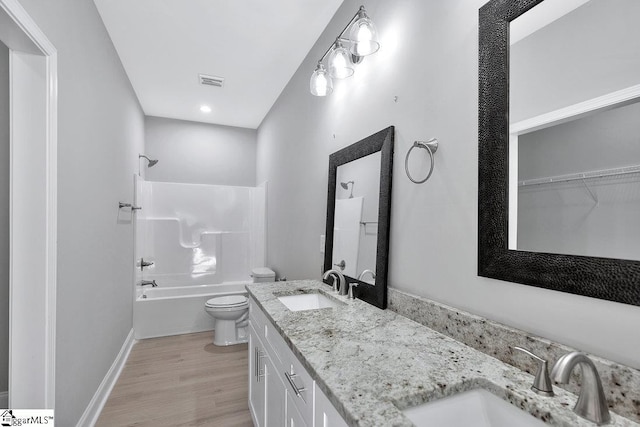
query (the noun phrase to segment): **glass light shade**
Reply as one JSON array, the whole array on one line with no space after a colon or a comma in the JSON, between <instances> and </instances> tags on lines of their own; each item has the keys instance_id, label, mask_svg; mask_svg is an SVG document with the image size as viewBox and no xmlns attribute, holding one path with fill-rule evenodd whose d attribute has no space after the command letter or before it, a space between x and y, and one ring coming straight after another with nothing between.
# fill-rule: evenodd
<instances>
[{"instance_id":1,"label":"glass light shade","mask_svg":"<svg viewBox=\"0 0 640 427\"><path fill-rule=\"evenodd\" d=\"M348 50L342 45L340 41L337 41L329 55L328 63L329 67L329 73L332 78L343 79L352 76L354 73L354 69L350 57L351 56Z\"/></svg>"},{"instance_id":2,"label":"glass light shade","mask_svg":"<svg viewBox=\"0 0 640 427\"><path fill-rule=\"evenodd\" d=\"M310 82L310 91L312 95L317 96L325 96L333 92L333 84L331 78L322 64L318 64L318 65L311 77Z\"/></svg>"},{"instance_id":3,"label":"glass light shade","mask_svg":"<svg viewBox=\"0 0 640 427\"><path fill-rule=\"evenodd\" d=\"M365 56L370 55L378 51L380 45L378 41L377 31L374 24L368 17L364 11L361 11L358 19L353 23L349 33L349 37L352 42L350 49L353 54L357 56Z\"/></svg>"}]
</instances>

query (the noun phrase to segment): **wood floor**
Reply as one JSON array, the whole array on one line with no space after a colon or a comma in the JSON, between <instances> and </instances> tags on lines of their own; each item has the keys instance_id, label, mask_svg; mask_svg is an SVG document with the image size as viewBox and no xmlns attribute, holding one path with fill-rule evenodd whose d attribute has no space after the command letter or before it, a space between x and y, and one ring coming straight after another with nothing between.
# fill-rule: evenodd
<instances>
[{"instance_id":1,"label":"wood floor","mask_svg":"<svg viewBox=\"0 0 640 427\"><path fill-rule=\"evenodd\" d=\"M218 348L212 344L212 331L178 336L142 340L135 344L124 368L101 414L96 427L142 426L214 426L218 427L253 426L248 407L248 353L246 344Z\"/></svg>"}]
</instances>

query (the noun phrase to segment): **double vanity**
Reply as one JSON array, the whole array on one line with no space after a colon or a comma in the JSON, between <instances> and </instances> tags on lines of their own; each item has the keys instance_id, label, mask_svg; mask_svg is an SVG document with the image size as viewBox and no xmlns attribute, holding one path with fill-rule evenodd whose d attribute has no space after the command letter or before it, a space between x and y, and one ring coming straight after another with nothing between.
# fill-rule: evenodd
<instances>
[{"instance_id":1,"label":"double vanity","mask_svg":"<svg viewBox=\"0 0 640 427\"><path fill-rule=\"evenodd\" d=\"M547 424L565 426L591 426L596 425L572 412L577 396L554 386L555 397L545 397L532 392L533 376L451 338L389 310L381 310L360 300L351 300L333 293L330 287L318 281L306 280L246 286L250 296L250 407L256 427L275 425L316 426L420 426L422 421L431 425L460 425L495 426L506 425L533 426ZM640 425L611 412L611 426L636 426Z\"/></svg>"}]
</instances>

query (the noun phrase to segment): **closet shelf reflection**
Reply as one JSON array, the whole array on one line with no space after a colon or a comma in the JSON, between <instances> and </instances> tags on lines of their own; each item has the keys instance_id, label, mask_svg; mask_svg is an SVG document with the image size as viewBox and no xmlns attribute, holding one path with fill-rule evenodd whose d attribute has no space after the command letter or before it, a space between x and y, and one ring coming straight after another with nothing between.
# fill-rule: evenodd
<instances>
[{"instance_id":1,"label":"closet shelf reflection","mask_svg":"<svg viewBox=\"0 0 640 427\"><path fill-rule=\"evenodd\" d=\"M540 178L525 180L517 182L519 187L566 182L589 179L620 176L640 173L640 165L633 165L624 167L577 173Z\"/></svg>"}]
</instances>

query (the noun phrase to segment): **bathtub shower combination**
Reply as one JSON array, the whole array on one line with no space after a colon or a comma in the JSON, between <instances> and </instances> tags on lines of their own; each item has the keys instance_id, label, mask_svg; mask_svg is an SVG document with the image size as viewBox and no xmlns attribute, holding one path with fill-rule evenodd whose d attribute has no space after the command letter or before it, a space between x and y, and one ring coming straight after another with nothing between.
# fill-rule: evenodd
<instances>
[{"instance_id":1,"label":"bathtub shower combination","mask_svg":"<svg viewBox=\"0 0 640 427\"><path fill-rule=\"evenodd\" d=\"M245 285L253 281L250 275L254 268L265 264L265 186L244 187L156 182L145 181L136 176L135 205L143 207L136 213L135 236L136 278L134 312L134 331L137 339L213 330L214 320L205 309L205 304L213 297L246 295ZM154 283L158 286L141 286L142 283Z\"/></svg>"}]
</instances>

